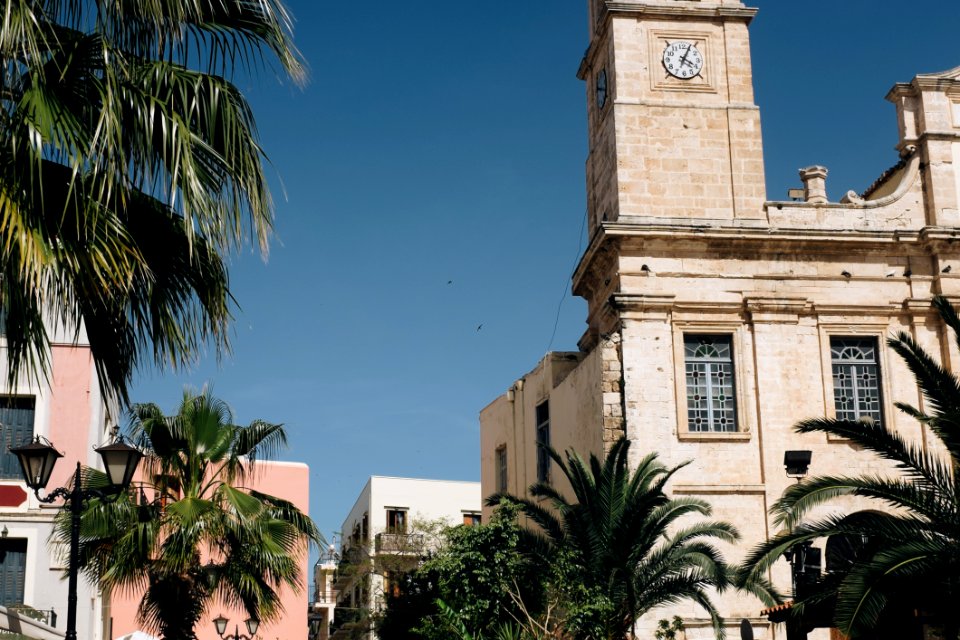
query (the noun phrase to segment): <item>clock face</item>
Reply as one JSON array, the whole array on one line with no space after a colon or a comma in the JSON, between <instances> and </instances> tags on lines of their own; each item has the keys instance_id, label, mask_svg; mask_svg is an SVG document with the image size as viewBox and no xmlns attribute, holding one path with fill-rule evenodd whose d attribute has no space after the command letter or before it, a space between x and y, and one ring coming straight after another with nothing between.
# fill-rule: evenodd
<instances>
[{"instance_id":1,"label":"clock face","mask_svg":"<svg viewBox=\"0 0 960 640\"><path fill-rule=\"evenodd\" d=\"M668 44L663 53L663 64L667 72L674 77L685 80L693 78L701 74L704 63L704 57L697 47L692 42L684 41L676 41Z\"/></svg>"},{"instance_id":2,"label":"clock face","mask_svg":"<svg viewBox=\"0 0 960 640\"><path fill-rule=\"evenodd\" d=\"M598 108L602 110L604 107L608 96L607 77L607 73L605 69L602 69L598 74L596 80L596 99Z\"/></svg>"}]
</instances>

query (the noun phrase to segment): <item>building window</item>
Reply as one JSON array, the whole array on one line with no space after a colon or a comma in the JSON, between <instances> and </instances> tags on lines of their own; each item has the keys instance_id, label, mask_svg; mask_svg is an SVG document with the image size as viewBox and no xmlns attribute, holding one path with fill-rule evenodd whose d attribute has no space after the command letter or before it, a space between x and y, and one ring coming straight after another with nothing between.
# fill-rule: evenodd
<instances>
[{"instance_id":1,"label":"building window","mask_svg":"<svg viewBox=\"0 0 960 640\"><path fill-rule=\"evenodd\" d=\"M508 457L506 445L501 445L496 449L495 454L496 488L496 492L501 493L508 491Z\"/></svg>"},{"instance_id":2,"label":"building window","mask_svg":"<svg viewBox=\"0 0 960 640\"><path fill-rule=\"evenodd\" d=\"M732 338L728 335L684 335L684 342L688 427L690 432L733 432L737 430Z\"/></svg>"},{"instance_id":3,"label":"building window","mask_svg":"<svg viewBox=\"0 0 960 640\"><path fill-rule=\"evenodd\" d=\"M387 533L392 534L405 534L407 531L407 510L403 509L392 509L387 509Z\"/></svg>"},{"instance_id":4,"label":"building window","mask_svg":"<svg viewBox=\"0 0 960 640\"><path fill-rule=\"evenodd\" d=\"M463 512L463 525L473 526L481 524L481 514L477 512Z\"/></svg>"},{"instance_id":5,"label":"building window","mask_svg":"<svg viewBox=\"0 0 960 640\"><path fill-rule=\"evenodd\" d=\"M549 401L545 401L536 406L536 433L537 455L537 478L538 482L550 483L550 464L551 460L547 449L550 445L550 426Z\"/></svg>"},{"instance_id":6,"label":"building window","mask_svg":"<svg viewBox=\"0 0 960 640\"><path fill-rule=\"evenodd\" d=\"M832 371L836 418L842 420L852 420L871 419L879 424L882 420L881 409L880 374L876 338L844 337L830 337Z\"/></svg>"},{"instance_id":7,"label":"building window","mask_svg":"<svg viewBox=\"0 0 960 640\"><path fill-rule=\"evenodd\" d=\"M33 437L34 431L35 398L31 397L20 397L0 396L0 479L21 479L22 475L18 461L15 455L9 452L9 448L28 444Z\"/></svg>"},{"instance_id":8,"label":"building window","mask_svg":"<svg viewBox=\"0 0 960 640\"><path fill-rule=\"evenodd\" d=\"M402 579L402 573L387 570L384 572L383 581L383 591L385 598L391 598L395 599L400 597L400 579Z\"/></svg>"},{"instance_id":9,"label":"building window","mask_svg":"<svg viewBox=\"0 0 960 640\"><path fill-rule=\"evenodd\" d=\"M24 604L24 590L26 567L27 540L23 539L11 539L0 539L0 606L9 607L13 605Z\"/></svg>"}]
</instances>

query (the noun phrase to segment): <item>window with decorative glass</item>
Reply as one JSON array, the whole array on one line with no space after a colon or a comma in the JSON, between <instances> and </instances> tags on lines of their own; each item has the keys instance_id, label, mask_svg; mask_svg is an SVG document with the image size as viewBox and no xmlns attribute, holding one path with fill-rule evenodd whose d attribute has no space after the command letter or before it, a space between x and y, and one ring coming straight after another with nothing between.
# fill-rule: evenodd
<instances>
[{"instance_id":1,"label":"window with decorative glass","mask_svg":"<svg viewBox=\"0 0 960 640\"><path fill-rule=\"evenodd\" d=\"M732 432L737 431L735 390L732 337L728 335L684 335L685 370L688 420L688 429L692 432Z\"/></svg>"},{"instance_id":2,"label":"window with decorative glass","mask_svg":"<svg viewBox=\"0 0 960 640\"><path fill-rule=\"evenodd\" d=\"M830 342L835 411L837 419L844 420L871 419L882 424L880 373L877 343L876 337L831 337Z\"/></svg>"}]
</instances>

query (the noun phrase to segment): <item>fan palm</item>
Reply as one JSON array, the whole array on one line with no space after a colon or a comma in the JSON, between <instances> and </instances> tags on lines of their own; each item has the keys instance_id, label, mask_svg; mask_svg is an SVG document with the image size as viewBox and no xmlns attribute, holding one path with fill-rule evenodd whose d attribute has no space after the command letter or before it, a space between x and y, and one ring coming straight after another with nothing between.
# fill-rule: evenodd
<instances>
[{"instance_id":1,"label":"fan palm","mask_svg":"<svg viewBox=\"0 0 960 640\"><path fill-rule=\"evenodd\" d=\"M549 483L533 484L528 491L536 499L547 499L552 510L532 500L498 494L487 500L493 505L507 499L518 502L522 512L541 529L540 544L553 563L568 564L567 579L578 582L575 588L561 586L598 615L575 631L578 638L624 639L639 617L659 606L691 599L710 615L718 638L723 636L722 621L710 597L711 590L723 591L728 585L728 568L715 542L734 542L739 536L732 524L708 520L680 527L680 520L689 516L710 516L710 505L695 498L670 498L663 489L670 479L683 465L667 469L654 454L646 456L631 473L628 466L628 441L622 438L615 443L603 462L592 454L588 463L571 450L562 458L551 448L549 453L571 485L576 501L571 502Z\"/></svg>"},{"instance_id":2,"label":"fan palm","mask_svg":"<svg viewBox=\"0 0 960 640\"><path fill-rule=\"evenodd\" d=\"M0 34L0 300L11 380L28 372L39 375L48 371L50 332L86 332L102 389L125 401L131 378L144 356L163 366L190 363L207 342L226 349L231 305L224 255L250 238L265 252L273 214L252 112L243 95L228 77L274 59L298 82L305 76L291 39L290 20L281 0L6 0Z\"/></svg>"},{"instance_id":3,"label":"fan palm","mask_svg":"<svg viewBox=\"0 0 960 640\"><path fill-rule=\"evenodd\" d=\"M277 590L285 585L299 591L301 576L300 566L308 543L321 543L321 536L311 520L288 501L243 487L241 483L255 471L257 458L270 457L286 441L283 426L258 420L246 426L236 426L226 404L205 392L197 394L187 391L176 415L166 417L155 404L140 404L132 406L132 438L146 451L143 479L156 496L152 502L126 495L111 504L93 500L81 516L80 568L106 591L143 594L138 616L147 627L160 632L166 640L194 640L194 627L212 601L244 608L253 618L268 621L278 618L283 609ZM58 524L57 536L64 541L69 540L69 519L64 516ZM106 483L100 473L88 470L88 483Z\"/></svg>"},{"instance_id":4,"label":"fan palm","mask_svg":"<svg viewBox=\"0 0 960 640\"><path fill-rule=\"evenodd\" d=\"M789 530L752 550L737 578L743 580L765 573L783 553L798 543L835 536L842 540L864 541L854 560L829 577L815 599L835 598L835 623L852 638L862 637L877 629L890 606L923 611L944 623L947 639L956 640L960 626L960 543L960 379L946 370L906 333L900 332L886 342L910 368L924 397L925 411L904 403L896 403L899 410L926 425L930 434L928 449L911 442L872 420L810 419L795 426L799 433L823 433L842 438L893 463L901 476L878 475L814 477L790 487L771 509L777 524ZM876 502L888 511L866 510L806 522L803 517L814 507L841 496L859 496ZM947 300L939 296L932 302L947 326L951 328L960 347L960 318Z\"/></svg>"}]
</instances>

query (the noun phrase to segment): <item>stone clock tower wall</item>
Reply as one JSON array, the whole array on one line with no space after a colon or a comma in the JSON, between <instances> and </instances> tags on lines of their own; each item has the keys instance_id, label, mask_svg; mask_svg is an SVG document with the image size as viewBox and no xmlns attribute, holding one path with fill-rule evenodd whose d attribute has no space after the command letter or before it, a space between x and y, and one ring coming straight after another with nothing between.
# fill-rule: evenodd
<instances>
[{"instance_id":1,"label":"stone clock tower wall","mask_svg":"<svg viewBox=\"0 0 960 640\"><path fill-rule=\"evenodd\" d=\"M896 84L886 97L897 108L889 126L899 128L899 143L890 153L890 167L871 185L830 202L826 186L828 168L815 166L800 170L803 197L789 202L765 201L759 112L753 101L748 29L756 11L734 0L594 0L591 5L589 48L578 72L587 87L590 150L586 165L591 239L573 276L573 292L588 301L587 327L576 352L550 354L481 412L481 481L484 496L502 488L522 495L539 474L536 439L545 433L553 447L600 453L621 435L628 436L634 461L654 450L667 465L690 461L669 486L673 495L700 497L714 505L714 517L736 523L744 540L724 550L733 561L778 530L767 512L789 484L782 465L785 450L812 450L811 475L893 473L889 466L847 444L817 434L797 435L791 427L803 418L825 416L875 419L926 450L930 445L920 425L897 411L893 402L921 403L912 375L884 342L891 333L904 331L955 370L960 356L929 302L938 293L960 302L960 68ZM785 636L760 616L760 602L729 592L718 599L732 638L741 619L749 619L759 640ZM662 62L663 48L677 41L692 43L704 56L701 74L688 80L670 76ZM685 603L640 620L638 635L652 638L656 620L678 614L685 619L689 639L712 637L709 622L699 608ZM790 590L789 568L781 561L771 576L786 594ZM599 100L597 77L606 71L606 100ZM565 490L556 469L546 471Z\"/></svg>"},{"instance_id":2,"label":"stone clock tower wall","mask_svg":"<svg viewBox=\"0 0 960 640\"><path fill-rule=\"evenodd\" d=\"M736 2L633 1L610 3L610 8L595 2L591 13L592 42L578 73L587 83L590 151L587 167L589 216L594 226L599 222L632 216L695 221L706 219L758 219L765 195L759 110L754 103L747 26L756 12ZM704 64L695 77L683 80L668 73L662 62L664 49L674 42L691 42L702 53ZM608 96L601 109L597 96L597 82L601 73L607 76Z\"/></svg>"}]
</instances>

